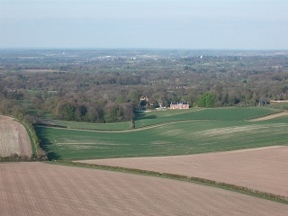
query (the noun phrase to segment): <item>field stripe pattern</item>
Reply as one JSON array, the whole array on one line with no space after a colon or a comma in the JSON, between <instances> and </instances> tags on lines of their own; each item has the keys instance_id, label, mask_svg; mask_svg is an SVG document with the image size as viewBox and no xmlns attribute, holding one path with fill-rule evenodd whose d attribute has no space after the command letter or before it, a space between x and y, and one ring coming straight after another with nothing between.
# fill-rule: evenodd
<instances>
[{"instance_id":1,"label":"field stripe pattern","mask_svg":"<svg viewBox=\"0 0 288 216\"><path fill-rule=\"evenodd\" d=\"M179 156L157 157L127 158L91 160L80 161L78 162L103 165L125 167L152 171L166 173L176 174L194 177L198 177L217 181L246 187L264 192L271 193L283 196L288 197L288 157L288 146L273 146L275 147L270 147L255 149L233 151L214 153L210 153L194 155Z\"/></svg>"},{"instance_id":2,"label":"field stripe pattern","mask_svg":"<svg viewBox=\"0 0 288 216\"><path fill-rule=\"evenodd\" d=\"M216 188L161 178L98 170L47 164L36 162L25 163L2 163L0 166L0 204L0 211L1 215L80 215L163 215L167 216L174 215L254 215L286 215L288 209L288 205L283 204L261 199Z\"/></svg>"}]
</instances>

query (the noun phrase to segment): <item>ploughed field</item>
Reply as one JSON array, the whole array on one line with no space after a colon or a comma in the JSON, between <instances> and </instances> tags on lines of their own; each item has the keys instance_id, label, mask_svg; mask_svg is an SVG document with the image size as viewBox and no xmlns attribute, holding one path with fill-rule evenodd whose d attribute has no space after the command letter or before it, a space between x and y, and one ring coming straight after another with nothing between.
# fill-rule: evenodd
<instances>
[{"instance_id":1,"label":"ploughed field","mask_svg":"<svg viewBox=\"0 0 288 216\"><path fill-rule=\"evenodd\" d=\"M152 156L185 155L209 152L224 151L278 145L285 145L288 137L288 121L277 121L271 120L250 122L249 119L271 114L276 112L266 108L218 108L216 109L193 109L186 111L156 111L144 114L136 120L136 126L141 124L146 126L136 128L133 130L111 131L83 130L74 128L66 128L36 127L37 133L41 141L42 146L48 153L49 159L92 159L126 157Z\"/></svg>"},{"instance_id":2,"label":"ploughed field","mask_svg":"<svg viewBox=\"0 0 288 216\"><path fill-rule=\"evenodd\" d=\"M18 122L13 120L13 118L5 116L0 115L0 157L8 157L16 154L21 157L25 156L29 158L31 157L32 153L32 149L30 140L26 130L24 126Z\"/></svg>"},{"instance_id":3,"label":"ploughed field","mask_svg":"<svg viewBox=\"0 0 288 216\"><path fill-rule=\"evenodd\" d=\"M111 215L115 216L120 215L174 215L249 215L254 216L287 215L288 209L288 205L283 204L221 189L185 182L155 177L83 168L65 166L36 162L4 163L0 164L0 190L1 194L0 199L0 211L1 215L70 215Z\"/></svg>"},{"instance_id":4,"label":"ploughed field","mask_svg":"<svg viewBox=\"0 0 288 216\"><path fill-rule=\"evenodd\" d=\"M263 192L265 192L288 197L288 146L275 146L271 147L224 152L179 156L157 157L127 158L94 160L78 161L83 163L87 163L138 169L166 173L183 175L191 177L198 177L245 187Z\"/></svg>"}]
</instances>

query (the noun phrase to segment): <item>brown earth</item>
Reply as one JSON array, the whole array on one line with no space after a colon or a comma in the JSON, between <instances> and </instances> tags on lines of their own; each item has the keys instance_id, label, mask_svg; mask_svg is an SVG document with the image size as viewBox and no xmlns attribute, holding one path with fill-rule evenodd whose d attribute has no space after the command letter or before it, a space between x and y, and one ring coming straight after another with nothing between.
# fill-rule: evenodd
<instances>
[{"instance_id":1,"label":"brown earth","mask_svg":"<svg viewBox=\"0 0 288 216\"><path fill-rule=\"evenodd\" d=\"M31 216L48 215L61 215L65 216L82 215L110 215L114 216L121 215L125 216L128 215L161 215L165 216L186 215L213 215L217 216L234 215L256 216L287 215L288 209L288 205L278 203L246 195L211 187L173 180L155 177L83 168L47 164L38 162L20 163L4 163L0 164L0 215L27 215Z\"/></svg>"},{"instance_id":2,"label":"brown earth","mask_svg":"<svg viewBox=\"0 0 288 216\"><path fill-rule=\"evenodd\" d=\"M276 146L272 147L224 152L182 156L158 157L130 158L108 159L91 160L79 161L79 162L96 164L132 168L167 173L183 175L193 177L198 177L246 187L264 192L275 194L288 197L288 146Z\"/></svg>"},{"instance_id":3,"label":"brown earth","mask_svg":"<svg viewBox=\"0 0 288 216\"><path fill-rule=\"evenodd\" d=\"M58 70L43 69L26 69L28 70L23 70L23 72L30 73L50 73L59 72L63 72Z\"/></svg>"},{"instance_id":4,"label":"brown earth","mask_svg":"<svg viewBox=\"0 0 288 216\"><path fill-rule=\"evenodd\" d=\"M271 100L270 103L288 103L288 100Z\"/></svg>"},{"instance_id":5,"label":"brown earth","mask_svg":"<svg viewBox=\"0 0 288 216\"><path fill-rule=\"evenodd\" d=\"M16 154L20 156L26 156L30 158L32 154L32 149L30 140L26 130L24 126L18 122L13 120L14 119L6 116L0 115L0 156L5 157L13 155L11 154Z\"/></svg>"}]
</instances>

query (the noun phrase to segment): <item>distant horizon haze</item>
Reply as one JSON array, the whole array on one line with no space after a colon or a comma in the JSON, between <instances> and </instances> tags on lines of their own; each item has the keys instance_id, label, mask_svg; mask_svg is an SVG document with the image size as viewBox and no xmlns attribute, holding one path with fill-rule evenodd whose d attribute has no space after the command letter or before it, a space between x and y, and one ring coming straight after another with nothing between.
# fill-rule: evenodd
<instances>
[{"instance_id":1,"label":"distant horizon haze","mask_svg":"<svg viewBox=\"0 0 288 216\"><path fill-rule=\"evenodd\" d=\"M288 1L284 0L180 0L150 0L146 1L142 0L94 0L57 0L0 0L0 49L169 49L202 50L288 50L288 15L287 11Z\"/></svg>"},{"instance_id":2,"label":"distant horizon haze","mask_svg":"<svg viewBox=\"0 0 288 216\"><path fill-rule=\"evenodd\" d=\"M287 52L288 48L286 49L239 49L235 48L223 49L220 48L216 49L205 48L201 49L201 48L196 49L190 48L176 48L178 47L172 48L160 48L154 47L148 48L142 47L129 47L125 48L117 47L111 47L109 48L105 47L101 48L97 47L80 47L76 48L72 47L4 47L0 47L0 50L9 50L13 51L20 50L26 51L32 50L30 51L36 50L34 51L41 50L47 50L68 51L74 51L72 50L78 51L76 50L83 51L90 51L105 50L109 51L110 50L161 50L166 51L173 50L182 51L180 50L187 51L240 51L247 52L252 51L259 52L264 51L262 52L267 52L271 51L272 52L277 51L281 52L282 51Z\"/></svg>"}]
</instances>

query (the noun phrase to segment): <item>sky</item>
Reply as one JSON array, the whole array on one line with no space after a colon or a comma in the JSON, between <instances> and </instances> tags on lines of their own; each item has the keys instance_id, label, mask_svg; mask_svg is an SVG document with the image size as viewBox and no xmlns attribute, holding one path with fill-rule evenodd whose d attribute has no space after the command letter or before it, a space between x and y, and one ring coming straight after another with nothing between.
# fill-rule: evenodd
<instances>
[{"instance_id":1,"label":"sky","mask_svg":"<svg viewBox=\"0 0 288 216\"><path fill-rule=\"evenodd\" d=\"M282 49L288 49L288 0L153 0L21 0L0 0L0 48L75 48L80 49L109 48L182 49L251 49L257 50Z\"/></svg>"}]
</instances>

